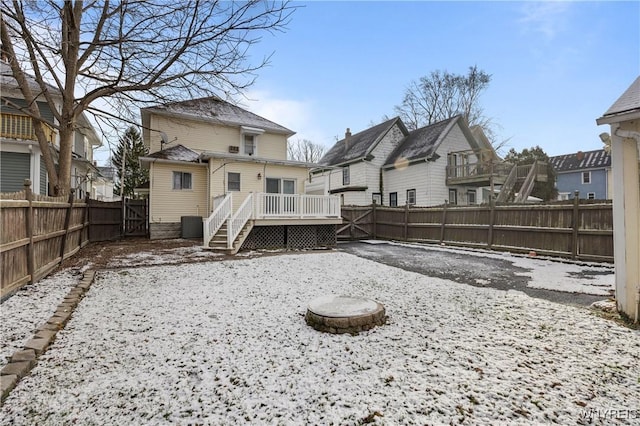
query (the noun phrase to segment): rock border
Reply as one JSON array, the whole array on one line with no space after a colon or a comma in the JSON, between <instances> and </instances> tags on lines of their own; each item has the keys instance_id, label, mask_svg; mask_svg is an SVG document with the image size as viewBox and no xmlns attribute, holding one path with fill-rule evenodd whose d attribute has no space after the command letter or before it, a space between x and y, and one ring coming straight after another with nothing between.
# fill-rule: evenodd
<instances>
[{"instance_id":1,"label":"rock border","mask_svg":"<svg viewBox=\"0 0 640 426\"><path fill-rule=\"evenodd\" d=\"M45 352L55 339L57 332L64 328L78 304L92 284L96 274L96 270L87 270L80 281L69 291L48 321L36 329L33 337L24 344L23 349L17 351L10 357L10 361L0 371L0 407L11 392L22 378L28 375L37 362L38 358Z\"/></svg>"}]
</instances>

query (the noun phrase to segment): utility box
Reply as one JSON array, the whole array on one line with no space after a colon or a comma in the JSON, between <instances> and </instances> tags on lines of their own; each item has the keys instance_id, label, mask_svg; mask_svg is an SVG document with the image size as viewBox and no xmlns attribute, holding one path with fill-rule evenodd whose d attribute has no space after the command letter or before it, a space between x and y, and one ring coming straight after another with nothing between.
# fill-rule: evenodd
<instances>
[{"instance_id":1,"label":"utility box","mask_svg":"<svg viewBox=\"0 0 640 426\"><path fill-rule=\"evenodd\" d=\"M181 238L188 239L203 238L203 220L202 216L181 216Z\"/></svg>"}]
</instances>

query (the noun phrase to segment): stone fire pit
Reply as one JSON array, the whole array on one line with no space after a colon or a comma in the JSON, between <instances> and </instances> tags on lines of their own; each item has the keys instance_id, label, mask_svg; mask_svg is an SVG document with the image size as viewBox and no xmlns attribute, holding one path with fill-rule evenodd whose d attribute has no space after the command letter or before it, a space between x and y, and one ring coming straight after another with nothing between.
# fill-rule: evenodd
<instances>
[{"instance_id":1,"label":"stone fire pit","mask_svg":"<svg viewBox=\"0 0 640 426\"><path fill-rule=\"evenodd\" d=\"M385 309L383 305L373 300L364 298L342 295L329 295L319 297L310 302L305 317L306 323L318 331L326 332L336 334L347 333L356 334L362 331L369 330L376 326L383 325L386 321Z\"/></svg>"}]
</instances>

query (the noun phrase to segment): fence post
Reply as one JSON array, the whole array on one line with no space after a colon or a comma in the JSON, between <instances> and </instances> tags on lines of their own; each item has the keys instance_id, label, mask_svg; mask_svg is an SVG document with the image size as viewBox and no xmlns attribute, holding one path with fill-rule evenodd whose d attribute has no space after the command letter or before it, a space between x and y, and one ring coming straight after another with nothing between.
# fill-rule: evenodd
<instances>
[{"instance_id":1,"label":"fence post","mask_svg":"<svg viewBox=\"0 0 640 426\"><path fill-rule=\"evenodd\" d=\"M572 218L572 243L571 258L575 260L578 254L578 246L579 228L580 224L579 221L579 192L577 189L574 193L574 198Z\"/></svg>"},{"instance_id":2,"label":"fence post","mask_svg":"<svg viewBox=\"0 0 640 426\"><path fill-rule=\"evenodd\" d=\"M408 224L409 208L409 204L407 203L405 204L404 219L404 226L403 233L404 241L407 241L408 239Z\"/></svg>"},{"instance_id":3,"label":"fence post","mask_svg":"<svg viewBox=\"0 0 640 426\"><path fill-rule=\"evenodd\" d=\"M88 219L88 213L90 196L88 193L85 197L85 208L83 209L82 222L82 229L80 239L80 245L82 248L83 244L83 239L85 234L84 230L87 229L85 242L88 243L89 241L89 230L90 228L87 223Z\"/></svg>"},{"instance_id":4,"label":"fence post","mask_svg":"<svg viewBox=\"0 0 640 426\"><path fill-rule=\"evenodd\" d=\"M448 202L448 200L445 200L443 207L442 218L441 228L440 239L440 244L443 244L444 240L445 230L446 217Z\"/></svg>"},{"instance_id":5,"label":"fence post","mask_svg":"<svg viewBox=\"0 0 640 426\"><path fill-rule=\"evenodd\" d=\"M60 252L60 264L64 259L64 255L66 247L66 241L68 236L70 224L70 220L73 208L74 198L75 189L71 188L70 191L68 201L69 207L68 205L67 211L65 216L64 229L65 233L63 234L61 243Z\"/></svg>"},{"instance_id":6,"label":"fence post","mask_svg":"<svg viewBox=\"0 0 640 426\"><path fill-rule=\"evenodd\" d=\"M27 248L27 271L30 278L29 283L34 283L34 255L33 232L33 195L31 189L32 181L26 178L24 182L25 197L28 202L28 209L25 222L26 230L26 234L29 241Z\"/></svg>"},{"instance_id":7,"label":"fence post","mask_svg":"<svg viewBox=\"0 0 640 426\"><path fill-rule=\"evenodd\" d=\"M494 225L495 215L495 202L493 196L491 196L489 200L489 209L490 207L489 218L488 239L487 246L489 250L491 250L493 242Z\"/></svg>"},{"instance_id":8,"label":"fence post","mask_svg":"<svg viewBox=\"0 0 640 426\"><path fill-rule=\"evenodd\" d=\"M377 239L377 218L376 209L377 203L374 201L372 205L372 237L373 239Z\"/></svg>"}]
</instances>

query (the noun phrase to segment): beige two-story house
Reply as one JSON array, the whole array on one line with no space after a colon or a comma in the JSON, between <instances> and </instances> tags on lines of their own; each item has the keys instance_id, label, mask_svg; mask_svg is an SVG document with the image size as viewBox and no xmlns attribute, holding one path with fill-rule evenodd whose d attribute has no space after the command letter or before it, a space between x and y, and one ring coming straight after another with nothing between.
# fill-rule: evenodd
<instances>
[{"instance_id":1,"label":"beige two-story house","mask_svg":"<svg viewBox=\"0 0 640 426\"><path fill-rule=\"evenodd\" d=\"M186 217L203 217L203 239L205 246L236 252L240 247L251 248L284 246L295 247L335 243L335 224L341 223L338 197L304 195L304 183L313 164L287 160L287 138L295 133L280 125L216 97L206 98L165 104L142 109L143 139L151 154L141 159L142 164L150 168L149 208L150 234L152 239L178 237L182 234Z\"/></svg>"}]
</instances>

